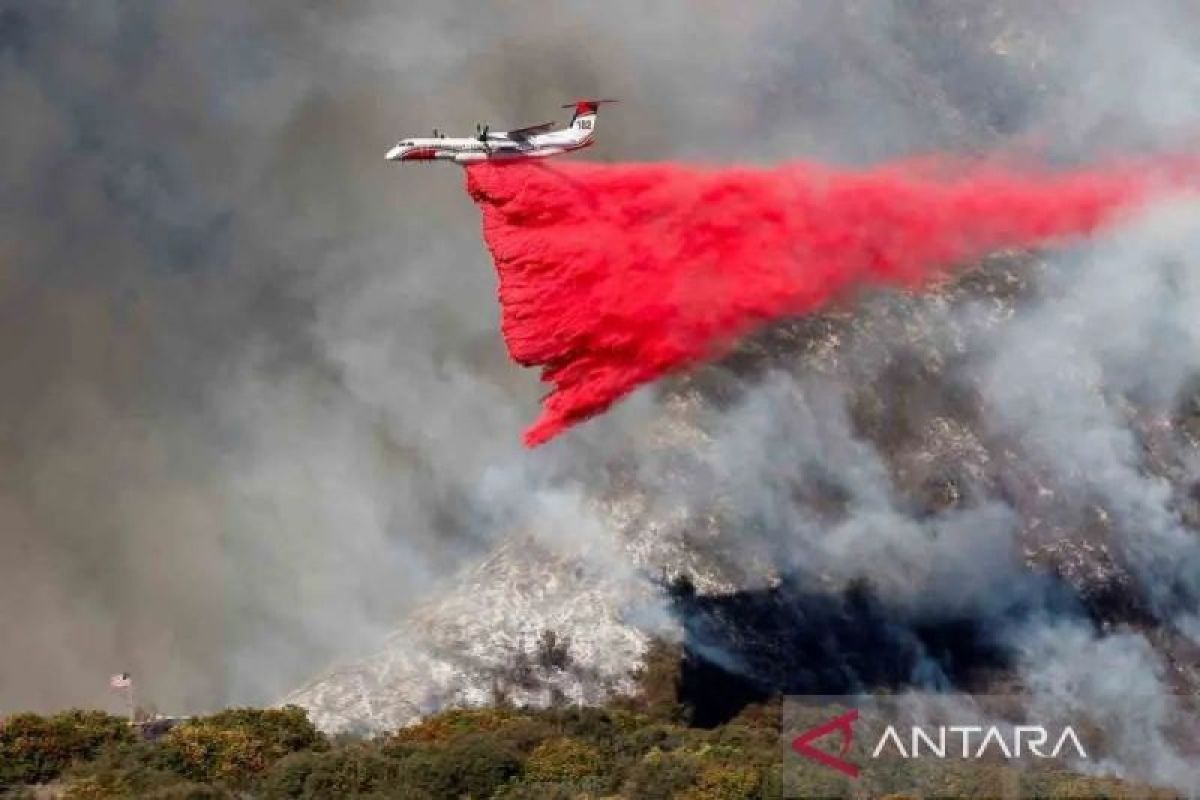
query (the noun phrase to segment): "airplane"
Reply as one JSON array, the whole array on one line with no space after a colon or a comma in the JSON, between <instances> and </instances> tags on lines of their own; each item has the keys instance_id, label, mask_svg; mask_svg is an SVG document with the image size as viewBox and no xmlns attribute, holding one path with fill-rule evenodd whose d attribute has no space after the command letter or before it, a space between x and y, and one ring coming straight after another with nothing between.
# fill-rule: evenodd
<instances>
[{"instance_id":1,"label":"airplane","mask_svg":"<svg viewBox=\"0 0 1200 800\"><path fill-rule=\"evenodd\" d=\"M597 113L599 104L618 102L614 100L589 100L585 99L561 106L567 109L574 108L574 113L568 127L553 131L554 123L549 122L503 132L492 132L487 125L476 125L476 137L447 137L434 128L432 137L403 139L387 152L386 159L390 161L407 162L451 161L458 164L468 164L486 161L510 161L550 157L563 154L589 146L593 143Z\"/></svg>"}]
</instances>

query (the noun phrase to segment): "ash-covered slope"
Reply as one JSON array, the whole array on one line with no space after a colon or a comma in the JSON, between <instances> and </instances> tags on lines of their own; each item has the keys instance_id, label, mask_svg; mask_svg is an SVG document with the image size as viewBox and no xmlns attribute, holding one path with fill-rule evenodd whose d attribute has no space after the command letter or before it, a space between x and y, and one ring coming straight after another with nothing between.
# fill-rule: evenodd
<instances>
[{"instance_id":1,"label":"ash-covered slope","mask_svg":"<svg viewBox=\"0 0 1200 800\"><path fill-rule=\"evenodd\" d=\"M920 686L998 691L1016 686L1100 704L1116 702L1115 687L1090 680L1100 668L1120 673L1122 690L1147 696L1198 688L1196 446L1200 415L1192 374L1200 280L1179 266L1182 250L1200 230L1190 207L1160 210L1109 239L1066 254L1001 254L926 295L882 294L771 329L743 344L731 357L664 385L659 409L639 433L639 446L609 463L604 484L570 500L571 514L547 514L545 529L516 536L414 616L379 654L330 673L291 696L327 728L389 728L446 705L491 702L498 693L536 705L562 696L586 703L629 688L649 636L683 639L688 657L684 690L700 719L717 720L769 692L832 692Z\"/></svg>"},{"instance_id":2,"label":"ash-covered slope","mask_svg":"<svg viewBox=\"0 0 1200 800\"><path fill-rule=\"evenodd\" d=\"M502 693L516 703L539 705L559 697L578 702L599 702L615 691L630 691L629 670L645 650L646 633L625 621L630 595L606 576L588 574L583 562L549 552L529 539L517 539L501 547L481 565L465 573L449 594L415 612L374 657L340 668L292 695L288 700L309 708L315 723L327 730L378 730L402 727L429 713L448 707L495 703Z\"/></svg>"}]
</instances>

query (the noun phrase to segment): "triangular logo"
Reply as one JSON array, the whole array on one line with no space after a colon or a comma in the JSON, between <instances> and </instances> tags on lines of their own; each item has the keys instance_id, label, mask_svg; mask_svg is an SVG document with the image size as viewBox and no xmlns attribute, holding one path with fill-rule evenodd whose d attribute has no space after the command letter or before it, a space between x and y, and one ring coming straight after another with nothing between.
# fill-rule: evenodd
<instances>
[{"instance_id":1,"label":"triangular logo","mask_svg":"<svg viewBox=\"0 0 1200 800\"><path fill-rule=\"evenodd\" d=\"M859 709L852 709L844 714L806 731L795 738L792 743L792 748L796 753L842 773L856 779L859 774L858 766L844 759L853 743L853 724L859 717ZM835 731L841 732L841 745L839 757L814 747L811 743Z\"/></svg>"}]
</instances>

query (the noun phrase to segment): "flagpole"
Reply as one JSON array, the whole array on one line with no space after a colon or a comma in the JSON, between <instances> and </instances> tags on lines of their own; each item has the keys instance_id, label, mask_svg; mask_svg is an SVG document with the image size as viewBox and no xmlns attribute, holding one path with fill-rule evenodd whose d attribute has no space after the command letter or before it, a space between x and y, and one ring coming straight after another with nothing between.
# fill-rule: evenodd
<instances>
[{"instance_id":1,"label":"flagpole","mask_svg":"<svg viewBox=\"0 0 1200 800\"><path fill-rule=\"evenodd\" d=\"M134 689L132 676L130 674L127 684L127 700L130 726L136 723L135 714Z\"/></svg>"},{"instance_id":2,"label":"flagpole","mask_svg":"<svg viewBox=\"0 0 1200 800\"><path fill-rule=\"evenodd\" d=\"M124 689L126 693L126 700L129 719L129 724L132 725L136 723L136 716L135 693L132 674L126 672L112 675L109 680L109 684L112 689Z\"/></svg>"}]
</instances>

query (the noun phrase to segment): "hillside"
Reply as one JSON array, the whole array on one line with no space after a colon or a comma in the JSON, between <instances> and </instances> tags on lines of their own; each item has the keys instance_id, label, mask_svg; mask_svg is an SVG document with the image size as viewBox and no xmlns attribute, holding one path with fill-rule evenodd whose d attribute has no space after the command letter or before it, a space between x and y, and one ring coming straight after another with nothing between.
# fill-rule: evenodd
<instances>
[{"instance_id":1,"label":"hillside","mask_svg":"<svg viewBox=\"0 0 1200 800\"><path fill-rule=\"evenodd\" d=\"M522 702L545 703L555 696L589 704L624 685L639 666L649 631L680 640L691 664L688 692L708 725L728 720L746 703L785 694L950 686L981 692L1045 691L1047 675L1065 669L1084 676L1091 658L1123 659L1112 663L1146 699L1200 690L1200 655L1187 633L1169 622L1174 609L1159 605L1164 580L1186 588L1189 572L1149 572L1140 531L1117 495L1085 490L1076 474L1057 472L1037 439L992 424L976 371L989 343L1021 334L1022 310L1047 304L1069 315L1072 296L1055 296L1048 262L1033 255L1000 255L927 296L881 294L837 311L770 329L718 364L680 379L668 389L664 413L643 432L656 468L612 462L603 489L586 500L598 531L550 529L515 539L421 610L378 656L340 669L290 696L328 730L381 729L409 723L435 708L487 704L498 686ZM1137 396L1108 393L1077 370L1085 354L1056 351L1054 358L1075 397L1118 419L1138 461L1128 466L1130 478L1170 489L1182 527L1197 514L1185 464L1197 431L1196 394L1175 395L1168 410L1139 405ZM729 447L774 469L747 473L778 485L745 485L728 468ZM549 630L565 648L563 669L538 664L537 641ZM756 493L788 497L788 508L750 507L745 502ZM1095 687L1075 690L1089 702L1119 704L1120 696ZM1037 353L1015 353L1024 369L1038 370ZM610 534L621 550L596 558ZM563 541L592 545L573 555ZM620 570L596 570L596 563L627 565Z\"/></svg>"},{"instance_id":2,"label":"hillside","mask_svg":"<svg viewBox=\"0 0 1200 800\"><path fill-rule=\"evenodd\" d=\"M234 709L134 734L123 720L97 712L71 712L47 718L23 714L0 725L0 796L104 800L122 798L394 798L440 800L444 798L664 800L755 800L779 797L783 780L794 791L832 797L859 796L831 786L821 766L799 763L785 778L782 767L781 715L778 703L749 706L725 724L703 728L688 724L694 712L678 695L684 680L677 648L655 643L635 694L600 706L582 707L558 701L541 710L515 707L501 698L491 708L440 712L411 727L370 737L324 737L295 706L276 710ZM994 797L1009 796L1174 798L1172 791L1051 769L1015 775L992 763L965 769L936 770L918 766L906 787L916 796Z\"/></svg>"}]
</instances>

